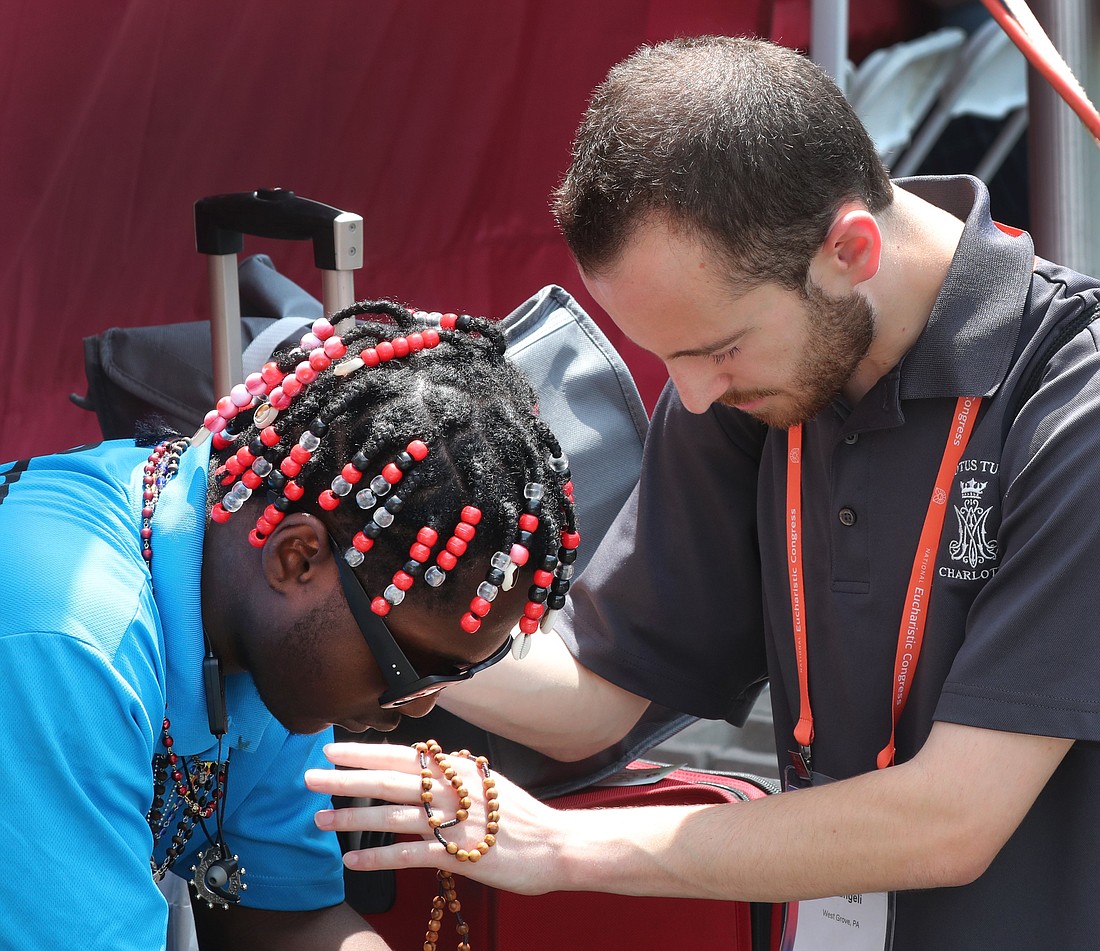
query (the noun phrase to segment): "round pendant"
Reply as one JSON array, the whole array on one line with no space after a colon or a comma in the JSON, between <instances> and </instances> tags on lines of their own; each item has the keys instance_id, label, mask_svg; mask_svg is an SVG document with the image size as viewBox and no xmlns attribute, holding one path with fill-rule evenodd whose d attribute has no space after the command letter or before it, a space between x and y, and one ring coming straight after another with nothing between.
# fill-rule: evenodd
<instances>
[{"instance_id":1,"label":"round pendant","mask_svg":"<svg viewBox=\"0 0 1100 951\"><path fill-rule=\"evenodd\" d=\"M241 891L247 889L247 885L240 881L246 870L238 865L238 855L227 857L220 844L212 844L210 848L198 854L198 863L191 868L194 873L191 884L199 898L205 901L211 908L217 905L225 907L239 903Z\"/></svg>"}]
</instances>

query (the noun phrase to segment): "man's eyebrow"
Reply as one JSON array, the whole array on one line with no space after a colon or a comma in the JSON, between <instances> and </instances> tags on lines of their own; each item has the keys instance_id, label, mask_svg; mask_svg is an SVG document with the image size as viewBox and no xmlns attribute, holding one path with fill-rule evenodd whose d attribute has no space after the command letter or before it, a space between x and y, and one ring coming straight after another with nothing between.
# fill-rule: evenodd
<instances>
[{"instance_id":1,"label":"man's eyebrow","mask_svg":"<svg viewBox=\"0 0 1100 951\"><path fill-rule=\"evenodd\" d=\"M671 360L688 357L708 356L712 354L722 352L731 348L747 334L748 329L742 329L727 337L706 346L675 351L664 359Z\"/></svg>"}]
</instances>

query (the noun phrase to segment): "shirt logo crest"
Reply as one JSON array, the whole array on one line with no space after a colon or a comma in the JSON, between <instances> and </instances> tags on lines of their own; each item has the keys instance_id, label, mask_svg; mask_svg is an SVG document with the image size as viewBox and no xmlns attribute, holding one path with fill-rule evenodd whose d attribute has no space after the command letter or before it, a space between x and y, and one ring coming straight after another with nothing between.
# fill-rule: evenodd
<instances>
[{"instance_id":1,"label":"shirt logo crest","mask_svg":"<svg viewBox=\"0 0 1100 951\"><path fill-rule=\"evenodd\" d=\"M997 541L987 537L986 524L991 507L981 507L982 495L988 483L972 479L959 485L963 500L962 506L953 506L958 522L958 539L950 541L949 552L952 559L973 568L997 558Z\"/></svg>"}]
</instances>

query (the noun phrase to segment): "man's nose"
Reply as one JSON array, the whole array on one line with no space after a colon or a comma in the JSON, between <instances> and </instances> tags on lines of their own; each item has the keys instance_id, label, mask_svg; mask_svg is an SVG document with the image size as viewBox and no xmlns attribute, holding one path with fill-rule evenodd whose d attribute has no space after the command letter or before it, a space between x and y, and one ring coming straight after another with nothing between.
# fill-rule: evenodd
<instances>
[{"instance_id":1,"label":"man's nose","mask_svg":"<svg viewBox=\"0 0 1100 951\"><path fill-rule=\"evenodd\" d=\"M721 374L696 373L669 367L669 374L683 404L688 411L697 414L705 413L728 389L728 380Z\"/></svg>"}]
</instances>

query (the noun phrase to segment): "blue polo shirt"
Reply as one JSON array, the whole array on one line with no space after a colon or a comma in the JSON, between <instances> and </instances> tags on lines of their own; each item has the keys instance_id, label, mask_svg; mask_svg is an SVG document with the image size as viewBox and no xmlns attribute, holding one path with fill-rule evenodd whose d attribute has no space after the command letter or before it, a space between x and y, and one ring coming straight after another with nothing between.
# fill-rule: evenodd
<instances>
[{"instance_id":1,"label":"blue polo shirt","mask_svg":"<svg viewBox=\"0 0 1100 951\"><path fill-rule=\"evenodd\" d=\"M200 606L200 577L209 446L190 448L182 457L179 474L163 489L154 515L152 576L141 555L139 538L143 467L149 451L124 442L110 442L66 453L0 466L0 833L0 940L0 947L77 947L94 935L97 945L114 949L159 949L164 943L168 908L150 875L151 835L146 819L153 795L152 757L161 747L161 720L168 715L177 753L217 760L218 744L209 731L201 673L204 650ZM242 906L293 911L329 907L343 899L342 864L335 836L317 831L312 814L329 803L304 789L303 770L324 764L321 748L331 735L293 736L268 712L248 674L227 677L229 729L222 746L232 749L223 827L225 841L246 871ZM173 868L185 877L208 841L199 826ZM171 829L157 846L162 857Z\"/></svg>"}]
</instances>

